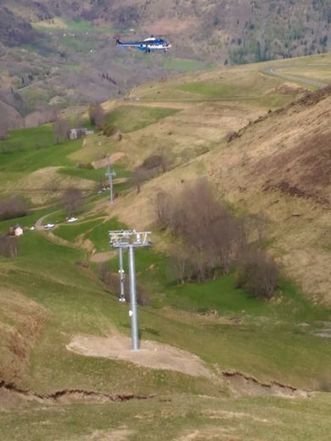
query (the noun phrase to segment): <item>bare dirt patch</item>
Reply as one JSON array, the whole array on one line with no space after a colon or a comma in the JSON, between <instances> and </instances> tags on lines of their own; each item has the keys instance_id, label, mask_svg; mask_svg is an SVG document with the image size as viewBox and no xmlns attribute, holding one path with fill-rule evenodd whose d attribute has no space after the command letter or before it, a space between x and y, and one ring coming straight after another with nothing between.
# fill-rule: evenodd
<instances>
[{"instance_id":1,"label":"bare dirt patch","mask_svg":"<svg viewBox=\"0 0 331 441\"><path fill-rule=\"evenodd\" d=\"M119 429L115 430L109 431L104 431L98 430L89 435L88 435L78 438L82 441L124 441L128 440L132 437L135 432L133 430L123 429Z\"/></svg>"},{"instance_id":2,"label":"bare dirt patch","mask_svg":"<svg viewBox=\"0 0 331 441\"><path fill-rule=\"evenodd\" d=\"M222 372L222 376L229 389L234 396L276 396L284 398L307 398L311 395L308 391L302 390L289 385L279 383L274 381L270 383L262 383L255 378L238 372Z\"/></svg>"},{"instance_id":3,"label":"bare dirt patch","mask_svg":"<svg viewBox=\"0 0 331 441\"><path fill-rule=\"evenodd\" d=\"M95 169L104 168L108 166L110 160L111 165L119 161L125 157L127 155L123 152L116 152L112 154L109 157L95 161L92 162L92 165Z\"/></svg>"},{"instance_id":4,"label":"bare dirt patch","mask_svg":"<svg viewBox=\"0 0 331 441\"><path fill-rule=\"evenodd\" d=\"M140 350L135 352L131 350L131 341L128 337L117 335L106 337L102 337L86 335L76 335L66 347L70 351L74 352L78 354L93 357L100 357L116 359L128 361L142 366L154 369L160 369L177 371L192 376L212 377L212 374L199 357L193 354L168 345L146 340L142 340Z\"/></svg>"},{"instance_id":5,"label":"bare dirt patch","mask_svg":"<svg viewBox=\"0 0 331 441\"><path fill-rule=\"evenodd\" d=\"M231 435L231 432L233 432L233 428L216 426L213 426L202 429L190 431L186 431L186 432L176 439L176 441L203 441L201 440L208 441L238 441L242 438L238 438Z\"/></svg>"},{"instance_id":6,"label":"bare dirt patch","mask_svg":"<svg viewBox=\"0 0 331 441\"><path fill-rule=\"evenodd\" d=\"M50 405L59 404L64 405L82 402L85 403L96 403L123 402L133 400L140 400L153 399L152 395L146 395L122 394L112 395L91 390L77 389L67 389L56 391L50 394L41 395L29 390L20 389L15 383L7 383L3 381L0 381L0 411L23 406L30 403L46 405Z\"/></svg>"},{"instance_id":7,"label":"bare dirt patch","mask_svg":"<svg viewBox=\"0 0 331 441\"><path fill-rule=\"evenodd\" d=\"M107 262L113 255L113 253L111 252L98 252L100 253L96 253L90 257L90 260L93 262L100 263Z\"/></svg>"}]
</instances>

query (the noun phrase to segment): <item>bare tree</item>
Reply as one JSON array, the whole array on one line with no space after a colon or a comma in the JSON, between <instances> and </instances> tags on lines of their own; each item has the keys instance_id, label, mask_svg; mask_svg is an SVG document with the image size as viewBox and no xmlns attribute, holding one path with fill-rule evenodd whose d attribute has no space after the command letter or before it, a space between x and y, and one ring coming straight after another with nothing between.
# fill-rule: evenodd
<instances>
[{"instance_id":1,"label":"bare tree","mask_svg":"<svg viewBox=\"0 0 331 441\"><path fill-rule=\"evenodd\" d=\"M142 184L149 178L149 172L142 167L140 166L138 167L136 167L133 171L131 179L132 183L136 188L137 194L140 193Z\"/></svg>"},{"instance_id":2,"label":"bare tree","mask_svg":"<svg viewBox=\"0 0 331 441\"><path fill-rule=\"evenodd\" d=\"M62 196L62 205L64 210L68 216L72 216L75 214L77 214L82 207L83 205L83 196L81 190L71 187L72 188L67 188L64 192Z\"/></svg>"},{"instance_id":3,"label":"bare tree","mask_svg":"<svg viewBox=\"0 0 331 441\"><path fill-rule=\"evenodd\" d=\"M190 261L190 265L184 264L190 270L186 277L202 280L216 277L221 274L228 273L232 264L236 259L245 240L245 227L230 211L225 205L218 200L210 184L205 180L199 180L190 185L186 185L180 193L172 197L161 192L157 195L156 204L158 223L160 227L169 229L171 233L183 241L182 247L186 248Z\"/></svg>"},{"instance_id":4,"label":"bare tree","mask_svg":"<svg viewBox=\"0 0 331 441\"><path fill-rule=\"evenodd\" d=\"M170 221L169 217L171 212L172 206L170 195L164 191L160 191L156 194L155 201L155 207L157 219L157 223L160 228L164 229L168 227L170 223Z\"/></svg>"},{"instance_id":5,"label":"bare tree","mask_svg":"<svg viewBox=\"0 0 331 441\"><path fill-rule=\"evenodd\" d=\"M178 194L171 195L161 191L156 195L155 205L158 227L166 229L176 237L177 245L171 250L172 274L180 282L196 280L200 281L217 278L223 274L229 273L233 267L238 267L237 285L255 296L268 298L272 297L277 287L278 273L277 265L264 251L257 248L263 237L263 229L264 219L256 219L234 216L229 208L221 201L217 197L213 189L206 179L201 179L190 184L186 184ZM250 237L251 244L247 245Z\"/></svg>"},{"instance_id":6,"label":"bare tree","mask_svg":"<svg viewBox=\"0 0 331 441\"><path fill-rule=\"evenodd\" d=\"M277 266L274 260L263 251L250 246L240 259L237 278L237 286L244 289L254 296L268 299L272 297L276 290L278 282L279 274Z\"/></svg>"},{"instance_id":7,"label":"bare tree","mask_svg":"<svg viewBox=\"0 0 331 441\"><path fill-rule=\"evenodd\" d=\"M100 129L104 126L106 115L100 103L98 103L89 106L89 115L90 123L99 129Z\"/></svg>"},{"instance_id":8,"label":"bare tree","mask_svg":"<svg viewBox=\"0 0 331 441\"><path fill-rule=\"evenodd\" d=\"M58 118L54 121L53 126L53 130L55 141L56 143L60 143L65 141L65 140L69 139L70 126L67 120L59 118Z\"/></svg>"}]
</instances>

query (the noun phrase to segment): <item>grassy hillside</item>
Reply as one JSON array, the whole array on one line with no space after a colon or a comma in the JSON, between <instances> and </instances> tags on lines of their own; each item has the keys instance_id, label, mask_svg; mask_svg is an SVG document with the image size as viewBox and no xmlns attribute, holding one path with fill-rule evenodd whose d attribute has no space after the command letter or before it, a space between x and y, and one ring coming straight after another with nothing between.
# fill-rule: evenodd
<instances>
[{"instance_id":1,"label":"grassy hillside","mask_svg":"<svg viewBox=\"0 0 331 441\"><path fill-rule=\"evenodd\" d=\"M131 96L143 102L157 102L160 96L167 103L167 96L172 103L176 98L188 107L171 120L171 133L166 151L180 162L177 150L186 132L182 117L189 112L191 125L185 143L189 147L191 160L196 155L195 160L164 175L149 183L139 197L131 196L116 207L116 214L128 223L137 223L142 229L151 223L156 214L150 203L156 191L161 189L173 192L181 183L199 176L208 176L218 187L225 199L235 206L240 205L240 210L257 215L264 213L269 219L269 236L272 250L287 271L303 288L306 293L314 295L315 299L329 301L330 282L328 269L330 265L327 232L330 227L328 212L330 188L329 171L329 117L330 95L328 88L323 95L301 100L294 106L286 107L285 103L302 95L302 85L305 81L302 59L272 64L254 65L216 73L208 73L183 79L136 89ZM324 65L330 62L329 55L305 60L315 72L314 80L325 76ZM287 81L282 74L286 71L296 71L298 84ZM259 86L260 94L256 95L249 85L253 83L253 77ZM285 104L284 110L271 112L276 102ZM235 87L234 95L229 96L229 87ZM212 127L211 111L215 122ZM321 64L321 77L317 75ZM244 108L245 112L242 118L240 113ZM160 126L160 137L164 132ZM196 149L198 143L200 149L199 154ZM260 117L267 112L268 116Z\"/></svg>"},{"instance_id":2,"label":"grassy hillside","mask_svg":"<svg viewBox=\"0 0 331 441\"><path fill-rule=\"evenodd\" d=\"M0 439L87 439L230 439L246 440L255 439L328 439L330 424L326 408L330 405L330 308L312 301L312 296L319 293L327 300L328 286L327 203L328 185L324 168L327 164L327 143L318 143L318 153L325 154L323 161L316 161L310 138L318 133L329 134L329 91L315 93L292 105L293 97L301 98L309 80L326 81L324 67L318 75L319 64L331 63L328 56L308 59L315 76L305 78L302 60L224 69L152 84L133 90L125 100L106 103L108 123L122 132L122 139L95 134L81 141L54 144L51 126L12 132L8 140L0 143L0 178L2 195L15 192L27 194L31 201L30 214L22 218L0 222L0 234L7 232L10 225L37 226L35 230L27 229L20 241L16 259L0 257L0 332L2 352L0 359ZM159 189L172 192L197 176L208 176L236 212L264 213L267 232L266 245L284 265L277 295L271 302L255 298L237 287L233 273L210 282L177 284L174 280L167 246L170 239L153 230L153 248L136 252L138 289L147 304L138 308L142 349L150 340L154 348L152 355L146 350L127 358L130 330L128 306L117 301L117 255L109 249L108 230L128 227L152 228L155 215L153 201ZM110 208L107 193L97 193L96 185L105 173L104 156L112 155L119 178L131 176L133 169L151 155L162 152L169 158L168 170L144 183L138 195L131 181L114 184L118 197ZM68 224L61 206L57 202L60 190L72 185L86 189L85 202L76 223ZM169 347L176 352L171 371L162 364L171 354ZM111 351L114 341L124 341L122 349L114 357ZM283 78L292 68L300 79L297 83ZM193 372L193 365L200 362L209 375ZM48 222L57 223L53 231L45 231L40 226ZM105 262L111 281L102 276L101 265ZM37 198L31 190L38 188L42 196ZM72 344L78 341L81 345L79 352ZM309 285L305 276L309 265ZM319 179L312 179L315 168ZM101 168L90 168L92 163Z\"/></svg>"}]
</instances>

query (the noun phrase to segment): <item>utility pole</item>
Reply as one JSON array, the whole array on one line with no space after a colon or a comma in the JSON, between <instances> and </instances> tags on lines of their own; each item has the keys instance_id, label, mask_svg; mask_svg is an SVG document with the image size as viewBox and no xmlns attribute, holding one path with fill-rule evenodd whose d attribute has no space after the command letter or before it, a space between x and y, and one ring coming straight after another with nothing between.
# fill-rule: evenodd
<instances>
[{"instance_id":1,"label":"utility pole","mask_svg":"<svg viewBox=\"0 0 331 441\"><path fill-rule=\"evenodd\" d=\"M111 161L109 157L108 160L108 165L107 172L104 176L108 177L109 184L110 198L110 204L114 203L113 202L113 177L117 176L116 175L116 173L111 167Z\"/></svg>"},{"instance_id":2,"label":"utility pole","mask_svg":"<svg viewBox=\"0 0 331 441\"><path fill-rule=\"evenodd\" d=\"M117 230L109 232L111 246L122 250L127 248L129 251L129 266L130 288L130 309L129 314L131 322L132 351L138 351L139 349L138 315L137 310L136 282L135 263L135 248L138 248L151 246L150 236L151 232L138 232L135 230Z\"/></svg>"}]
</instances>

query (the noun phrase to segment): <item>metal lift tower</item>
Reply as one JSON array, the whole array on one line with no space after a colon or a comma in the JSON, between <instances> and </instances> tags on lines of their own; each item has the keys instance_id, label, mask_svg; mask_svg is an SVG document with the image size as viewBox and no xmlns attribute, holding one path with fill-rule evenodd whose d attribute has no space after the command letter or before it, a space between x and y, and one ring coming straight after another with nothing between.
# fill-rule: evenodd
<instances>
[{"instance_id":1,"label":"metal lift tower","mask_svg":"<svg viewBox=\"0 0 331 441\"><path fill-rule=\"evenodd\" d=\"M129 253L129 267L130 289L130 311L131 325L132 347L133 351L139 351L139 345L138 323L137 308L136 285L135 262L135 256L134 249L138 248L151 246L150 236L151 232L138 232L135 230L117 230L109 232L110 239L110 243L113 248L118 248L119 250L128 249ZM119 253L120 263L120 270L121 272L120 276L122 276L123 266L123 260L121 264L121 255L123 258L123 255ZM121 295L124 288L124 279L121 279Z\"/></svg>"},{"instance_id":2,"label":"metal lift tower","mask_svg":"<svg viewBox=\"0 0 331 441\"><path fill-rule=\"evenodd\" d=\"M108 177L110 194L110 204L114 203L113 202L113 177L116 177L116 173L111 167L111 161L109 157L108 162L108 166L107 171L105 174L106 177Z\"/></svg>"}]
</instances>

